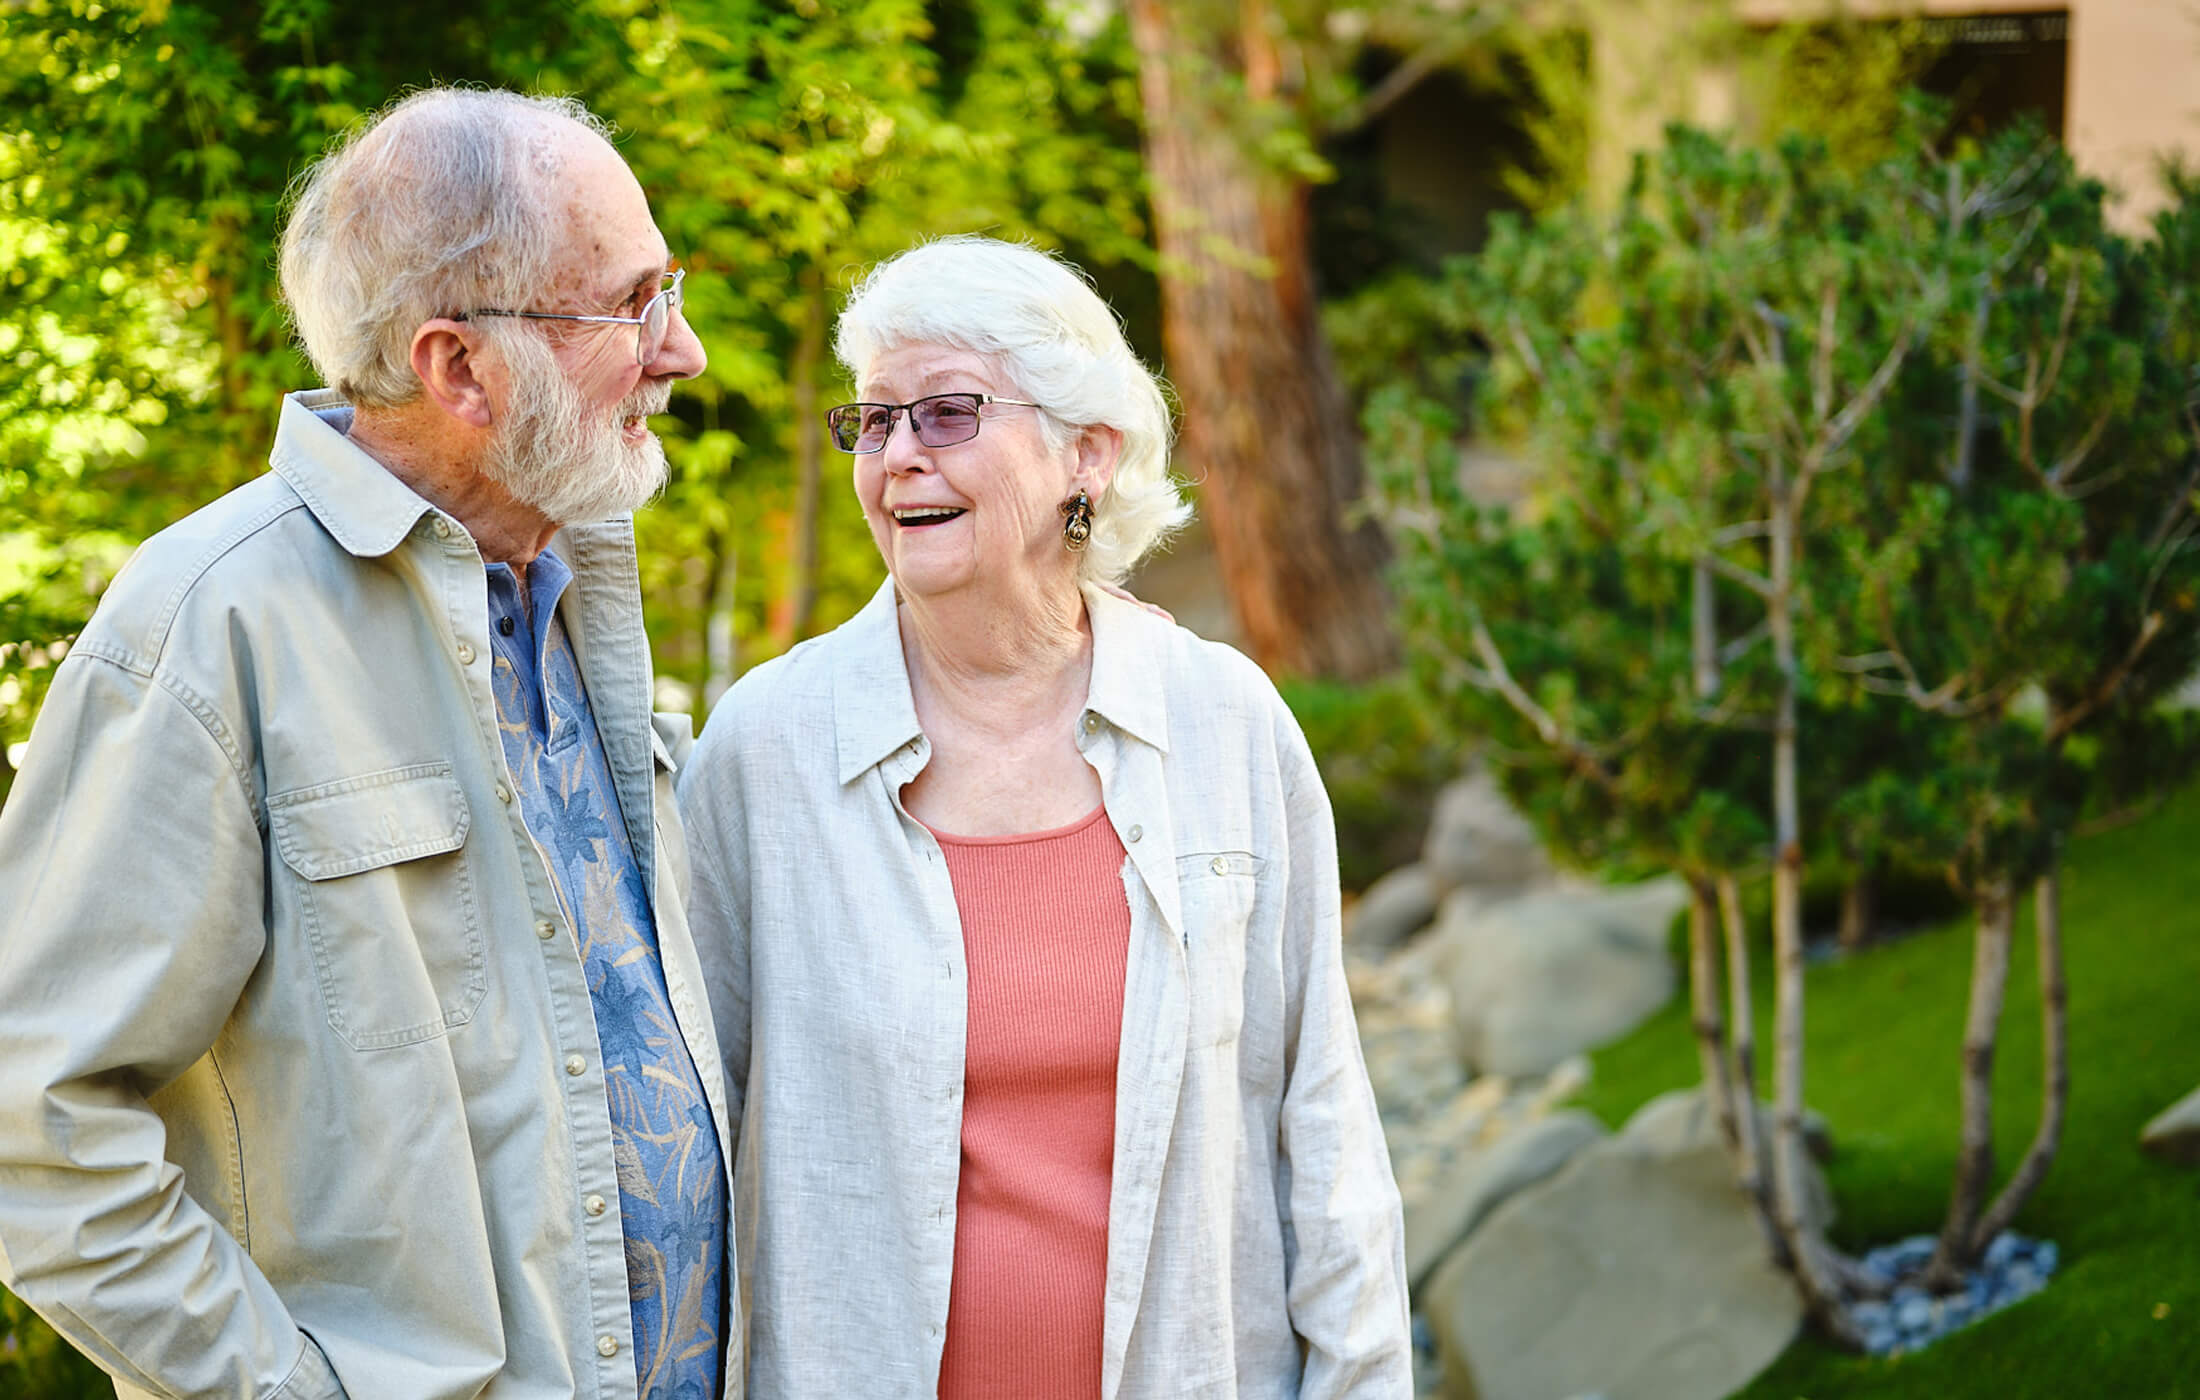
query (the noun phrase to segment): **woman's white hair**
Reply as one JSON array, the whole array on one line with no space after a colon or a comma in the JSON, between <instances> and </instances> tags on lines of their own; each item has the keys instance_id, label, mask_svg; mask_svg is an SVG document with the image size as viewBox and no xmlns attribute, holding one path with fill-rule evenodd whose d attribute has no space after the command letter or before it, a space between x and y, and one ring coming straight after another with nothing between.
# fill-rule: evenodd
<instances>
[{"instance_id":1,"label":"woman's white hair","mask_svg":"<svg viewBox=\"0 0 2200 1400\"><path fill-rule=\"evenodd\" d=\"M416 399L421 387L410 363L410 342L422 321L478 309L522 307L542 292L560 251L555 179L573 125L603 136L607 127L574 99L441 86L415 92L388 107L337 142L292 184L291 206L280 244L279 275L292 324L322 379L359 407L390 407Z\"/></svg>"},{"instance_id":2,"label":"woman's white hair","mask_svg":"<svg viewBox=\"0 0 2200 1400\"><path fill-rule=\"evenodd\" d=\"M996 363L1015 385L1011 393L1040 403L1049 446L1058 451L1086 426L1105 426L1121 433L1122 444L1111 485L1095 502L1092 536L1079 562L1080 577L1117 584L1192 513L1168 471L1171 419L1159 380L1132 353L1116 316L1078 269L1035 247L964 234L922 243L877 266L856 285L838 322L834 350L858 383L882 353L911 345L940 345L984 356Z\"/></svg>"}]
</instances>

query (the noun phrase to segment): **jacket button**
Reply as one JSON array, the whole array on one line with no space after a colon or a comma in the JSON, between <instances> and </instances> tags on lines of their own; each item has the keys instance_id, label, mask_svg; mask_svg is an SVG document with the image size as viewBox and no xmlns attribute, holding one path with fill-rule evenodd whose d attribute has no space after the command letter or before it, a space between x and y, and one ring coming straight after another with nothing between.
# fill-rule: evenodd
<instances>
[{"instance_id":1,"label":"jacket button","mask_svg":"<svg viewBox=\"0 0 2200 1400\"><path fill-rule=\"evenodd\" d=\"M556 930L555 926L549 919L537 920L535 931L538 938L547 941L555 937Z\"/></svg>"},{"instance_id":2,"label":"jacket button","mask_svg":"<svg viewBox=\"0 0 2200 1400\"><path fill-rule=\"evenodd\" d=\"M580 1076L586 1072L586 1060L581 1056L576 1054L567 1057L564 1063L565 1072L570 1076Z\"/></svg>"},{"instance_id":3,"label":"jacket button","mask_svg":"<svg viewBox=\"0 0 2200 1400\"><path fill-rule=\"evenodd\" d=\"M612 1335L606 1334L597 1339L596 1348L600 1356L607 1358L615 1357L619 1353L620 1345L618 1339Z\"/></svg>"},{"instance_id":4,"label":"jacket button","mask_svg":"<svg viewBox=\"0 0 2200 1400\"><path fill-rule=\"evenodd\" d=\"M606 1198L598 1194L590 1194L583 1200L584 1209L590 1217L600 1217L606 1212L608 1205Z\"/></svg>"},{"instance_id":5,"label":"jacket button","mask_svg":"<svg viewBox=\"0 0 2200 1400\"><path fill-rule=\"evenodd\" d=\"M514 799L511 790L505 783L500 782L495 785L494 793L500 803L508 804Z\"/></svg>"}]
</instances>

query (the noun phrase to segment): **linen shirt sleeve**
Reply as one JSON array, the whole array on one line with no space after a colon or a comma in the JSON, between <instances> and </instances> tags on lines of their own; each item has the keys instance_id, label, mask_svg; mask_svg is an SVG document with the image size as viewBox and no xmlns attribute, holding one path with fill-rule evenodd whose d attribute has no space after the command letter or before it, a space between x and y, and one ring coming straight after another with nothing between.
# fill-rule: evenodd
<instances>
[{"instance_id":1,"label":"linen shirt sleeve","mask_svg":"<svg viewBox=\"0 0 2200 1400\"><path fill-rule=\"evenodd\" d=\"M1286 1081L1279 1123L1279 1204L1287 1230L1287 1302L1294 1329L1306 1344L1301 1400L1411 1396L1410 1335L1400 1205L1356 1028L1342 961L1340 900L1332 810L1302 733L1280 700L1273 701L1287 818L1284 948Z\"/></svg>"},{"instance_id":2,"label":"linen shirt sleeve","mask_svg":"<svg viewBox=\"0 0 2200 1400\"><path fill-rule=\"evenodd\" d=\"M345 1391L236 1238L185 1191L181 1169L165 1159L166 1131L147 1100L213 1048L265 948L263 844L239 757L211 707L181 687L82 643L60 669L0 821L0 1277L71 1342L124 1383L168 1397L341 1397Z\"/></svg>"},{"instance_id":3,"label":"linen shirt sleeve","mask_svg":"<svg viewBox=\"0 0 2200 1400\"><path fill-rule=\"evenodd\" d=\"M747 1087L750 1047L750 993L746 811L743 803L729 714L714 727L708 727L677 775L677 793L681 822L685 829L691 882L688 917L721 1050L729 1115L738 1140Z\"/></svg>"}]
</instances>

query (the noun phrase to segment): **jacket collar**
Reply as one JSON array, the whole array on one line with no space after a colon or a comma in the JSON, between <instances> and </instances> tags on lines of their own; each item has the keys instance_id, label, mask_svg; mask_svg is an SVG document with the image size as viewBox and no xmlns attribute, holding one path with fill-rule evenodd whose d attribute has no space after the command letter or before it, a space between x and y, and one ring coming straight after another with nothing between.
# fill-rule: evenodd
<instances>
[{"instance_id":1,"label":"jacket collar","mask_svg":"<svg viewBox=\"0 0 2200 1400\"><path fill-rule=\"evenodd\" d=\"M901 642L895 586L889 576L866 606L842 628L846 645L838 649L833 679L835 736L839 781L846 784L902 747L922 739ZM1167 752L1167 701L1155 668L1173 625L1091 584L1082 589L1095 641L1092 674L1086 709L1130 736L1162 752Z\"/></svg>"},{"instance_id":2,"label":"jacket collar","mask_svg":"<svg viewBox=\"0 0 2200 1400\"><path fill-rule=\"evenodd\" d=\"M358 557L378 557L394 551L432 506L347 437L354 416L351 406L333 389L294 392L284 398L270 461L273 470L294 489L325 530L349 552Z\"/></svg>"}]
</instances>

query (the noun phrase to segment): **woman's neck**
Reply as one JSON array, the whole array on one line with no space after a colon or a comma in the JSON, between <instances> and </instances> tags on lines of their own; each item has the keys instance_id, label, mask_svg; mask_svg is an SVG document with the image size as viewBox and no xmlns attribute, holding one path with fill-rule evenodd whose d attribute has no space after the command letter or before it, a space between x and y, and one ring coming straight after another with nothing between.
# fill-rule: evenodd
<instances>
[{"instance_id":1,"label":"woman's neck","mask_svg":"<svg viewBox=\"0 0 2200 1400\"><path fill-rule=\"evenodd\" d=\"M920 723L930 732L936 721L995 732L1023 732L1083 705L1090 685L1091 635L1082 595L1074 582L1034 592L1008 604L963 593L927 599L904 597L899 612L901 637Z\"/></svg>"}]
</instances>

